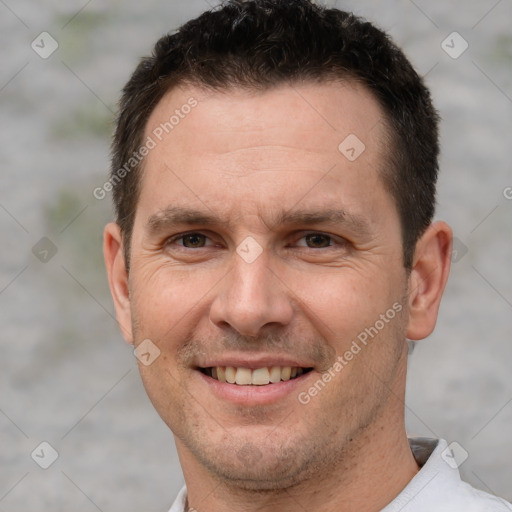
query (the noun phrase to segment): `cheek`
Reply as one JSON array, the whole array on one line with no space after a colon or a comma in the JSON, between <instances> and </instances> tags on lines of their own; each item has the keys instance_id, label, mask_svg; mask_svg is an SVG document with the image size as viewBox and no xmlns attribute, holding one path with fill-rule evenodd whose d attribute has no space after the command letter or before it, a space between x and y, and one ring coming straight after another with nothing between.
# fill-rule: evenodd
<instances>
[{"instance_id":1,"label":"cheek","mask_svg":"<svg viewBox=\"0 0 512 512\"><path fill-rule=\"evenodd\" d=\"M183 414L187 407L187 397L191 397L186 387L182 378L180 378L173 364L172 358L163 350L161 354L150 366L139 365L140 374L142 382L147 394L155 409L166 424L176 433L182 434Z\"/></svg>"},{"instance_id":2,"label":"cheek","mask_svg":"<svg viewBox=\"0 0 512 512\"><path fill-rule=\"evenodd\" d=\"M133 306L133 315L139 328L144 328L140 335L147 336L152 332L156 336L169 338L170 331L186 323L188 318L194 315L194 309L201 307L202 301L207 299L208 293L216 282L210 272L205 272L198 269L192 270L180 270L167 265L149 264L139 268L131 292L131 298Z\"/></svg>"},{"instance_id":3,"label":"cheek","mask_svg":"<svg viewBox=\"0 0 512 512\"><path fill-rule=\"evenodd\" d=\"M396 300L396 296L391 285L389 276L382 273L360 272L353 269L342 268L331 271L323 276L318 276L314 279L302 279L300 287L301 293L301 300L306 306L304 312L319 331L335 348L340 350L363 330L372 325L391 307Z\"/></svg>"}]
</instances>

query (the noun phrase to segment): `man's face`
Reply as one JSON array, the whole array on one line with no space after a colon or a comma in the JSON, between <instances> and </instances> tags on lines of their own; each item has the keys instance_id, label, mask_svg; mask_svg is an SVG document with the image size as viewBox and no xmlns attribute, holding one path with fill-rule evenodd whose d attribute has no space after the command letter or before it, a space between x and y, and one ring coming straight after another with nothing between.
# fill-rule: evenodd
<instances>
[{"instance_id":1,"label":"man's face","mask_svg":"<svg viewBox=\"0 0 512 512\"><path fill-rule=\"evenodd\" d=\"M191 87L171 90L159 103L150 118L145 132L158 143L146 158L132 238L129 283L134 345L150 338L162 353L150 366L139 365L143 382L155 408L175 434L181 459L194 460L214 474L246 486L270 487L293 483L338 458L351 441L386 414L387 397L403 376L404 342L407 319L407 276L403 266L400 222L393 199L385 189L380 176L386 161L384 114L371 94L359 85L345 84L282 86L259 94L235 89L218 94ZM287 367L299 367L304 373L295 378L262 385L234 384L217 380L224 373L216 367L242 368L235 376L241 384L249 379L287 378ZM152 133L193 97L199 103L184 116L160 142ZM334 362L352 348L354 355L341 369ZM330 367L334 376L322 386L318 382ZM352 343L365 331L367 343L358 342L359 352ZM403 311L390 320L393 305Z\"/></svg>"}]
</instances>

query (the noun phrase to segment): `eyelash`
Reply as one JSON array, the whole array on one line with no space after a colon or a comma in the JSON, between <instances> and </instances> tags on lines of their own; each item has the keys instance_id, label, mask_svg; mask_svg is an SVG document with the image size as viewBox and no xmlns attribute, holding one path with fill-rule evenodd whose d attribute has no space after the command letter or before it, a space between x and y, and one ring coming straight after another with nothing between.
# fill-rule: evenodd
<instances>
[{"instance_id":1,"label":"eyelash","mask_svg":"<svg viewBox=\"0 0 512 512\"><path fill-rule=\"evenodd\" d=\"M336 243L336 237L340 240L337 244L343 246L348 243L345 239L331 235L325 233L312 231L313 232L306 232L297 240L300 240L309 236L320 236L325 237L329 239L329 243ZM203 233L199 232L192 231L171 237L165 241L165 246L168 246L176 241L181 240L189 236L198 235L203 236L207 239L211 238ZM328 245L330 246L317 248L300 246L305 249L319 250L320 249L331 249L335 247L335 245ZM178 248L187 250L204 249L208 247L208 246L203 247L191 248L182 245Z\"/></svg>"}]
</instances>

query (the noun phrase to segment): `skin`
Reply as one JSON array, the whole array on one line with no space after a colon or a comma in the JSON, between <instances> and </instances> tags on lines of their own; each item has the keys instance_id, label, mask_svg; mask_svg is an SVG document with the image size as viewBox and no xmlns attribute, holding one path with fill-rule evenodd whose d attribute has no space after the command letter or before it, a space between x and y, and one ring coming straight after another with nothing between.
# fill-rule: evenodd
<instances>
[{"instance_id":1,"label":"skin","mask_svg":"<svg viewBox=\"0 0 512 512\"><path fill-rule=\"evenodd\" d=\"M148 337L162 352L150 366L139 364L142 381L155 408L173 432L188 491L188 505L201 512L271 510L378 511L395 498L419 470L407 442L403 419L407 355L406 337L417 341L431 334L449 271L452 231L443 221L432 224L418 241L410 273L403 266L400 222L394 200L383 186L379 171L386 163L384 114L372 94L356 83L282 85L261 93L235 89L221 93L190 86L173 89L160 101L148 121L146 137L192 96L200 102L147 156L130 248L131 266L128 275L123 256L122 234L115 222L105 226L104 253L117 316L127 342L136 346ZM271 403L253 404L249 390L246 402L235 403L213 393L196 367L226 356L254 358L263 354L269 357L289 357L313 368L290 393ZM306 406L298 401L298 392L306 392L365 329L374 324L395 303L403 308ZM318 212L340 208L359 222L275 224L278 214L300 209ZM220 217L221 224L190 223L175 225L163 221L166 208L183 206ZM350 133L365 143L365 151L352 163L337 148ZM250 235L263 250L250 264L235 251ZM176 239L170 237L191 232L197 237Z\"/></svg>"}]
</instances>

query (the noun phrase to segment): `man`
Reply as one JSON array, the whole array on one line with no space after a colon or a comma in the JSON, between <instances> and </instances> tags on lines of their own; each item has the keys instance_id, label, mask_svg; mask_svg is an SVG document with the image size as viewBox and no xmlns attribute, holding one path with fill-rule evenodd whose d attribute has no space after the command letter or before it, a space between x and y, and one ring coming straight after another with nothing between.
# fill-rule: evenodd
<instances>
[{"instance_id":1,"label":"man","mask_svg":"<svg viewBox=\"0 0 512 512\"><path fill-rule=\"evenodd\" d=\"M408 339L421 340L432 332L449 271L452 234L445 222L432 223L438 167L438 117L426 88L401 51L376 27L347 13L314 5L308 0L233 0L199 17L156 43L153 56L143 60L125 87L113 147L112 182L117 220L105 228L104 253L119 324L128 343L134 344L143 383L154 406L173 433L186 484L170 510L207 512L270 511L510 511L511 505L462 483L444 440L407 439L403 418Z\"/></svg>"}]
</instances>

